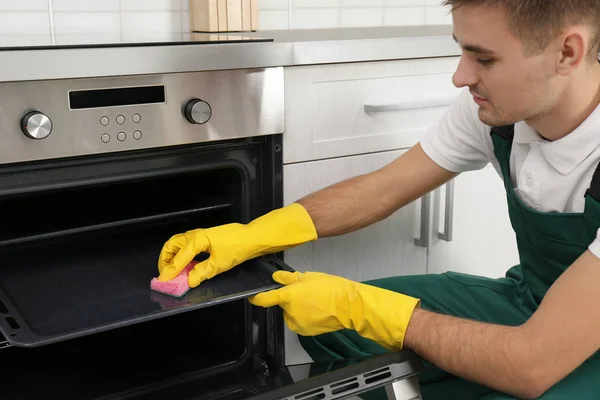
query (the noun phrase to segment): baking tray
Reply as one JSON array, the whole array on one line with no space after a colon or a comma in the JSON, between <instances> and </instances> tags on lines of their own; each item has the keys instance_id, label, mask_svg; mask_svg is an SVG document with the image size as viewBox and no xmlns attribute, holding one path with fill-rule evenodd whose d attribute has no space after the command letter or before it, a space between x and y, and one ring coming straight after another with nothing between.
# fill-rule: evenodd
<instances>
[{"instance_id":1,"label":"baking tray","mask_svg":"<svg viewBox=\"0 0 600 400\"><path fill-rule=\"evenodd\" d=\"M279 269L290 269L273 257L251 260L213 278L190 291L183 298L175 298L155 292L150 289L150 281L158 274L157 265L158 255L165 241L164 229L158 228L112 235L102 238L95 237L30 248L22 248L18 251L0 253L0 330L12 346L35 347L207 307L246 298L263 291L274 289L281 286L272 280L272 273Z\"/></svg>"}]
</instances>

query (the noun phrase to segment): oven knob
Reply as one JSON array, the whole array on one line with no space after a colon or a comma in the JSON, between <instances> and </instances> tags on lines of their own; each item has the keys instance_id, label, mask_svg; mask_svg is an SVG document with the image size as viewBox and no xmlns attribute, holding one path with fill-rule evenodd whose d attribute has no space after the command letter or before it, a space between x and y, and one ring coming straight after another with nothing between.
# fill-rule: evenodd
<instances>
[{"instance_id":1,"label":"oven knob","mask_svg":"<svg viewBox=\"0 0 600 400\"><path fill-rule=\"evenodd\" d=\"M206 102L202 100L198 99L194 99L189 101L185 107L185 116L188 121L194 124L203 124L209 121L212 115L212 111L210 105Z\"/></svg>"},{"instance_id":2,"label":"oven knob","mask_svg":"<svg viewBox=\"0 0 600 400\"><path fill-rule=\"evenodd\" d=\"M21 122L21 127L23 132L29 137L33 139L43 139L50 135L52 131L52 121L44 114L37 111L32 111L24 116Z\"/></svg>"}]
</instances>

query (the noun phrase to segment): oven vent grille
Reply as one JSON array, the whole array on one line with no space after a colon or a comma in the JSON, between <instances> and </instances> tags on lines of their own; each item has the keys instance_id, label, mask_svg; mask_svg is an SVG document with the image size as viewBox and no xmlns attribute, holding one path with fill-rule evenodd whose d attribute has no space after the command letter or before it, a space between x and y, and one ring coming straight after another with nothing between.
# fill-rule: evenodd
<instances>
[{"instance_id":1,"label":"oven vent grille","mask_svg":"<svg viewBox=\"0 0 600 400\"><path fill-rule=\"evenodd\" d=\"M323 386L319 388L304 392L294 396L288 397L283 400L330 400L343 398L348 395L354 393L367 389L374 386L380 386L383 381L390 382L400 377L394 375L390 367L385 367L377 370L372 371L347 379L342 380Z\"/></svg>"}]
</instances>

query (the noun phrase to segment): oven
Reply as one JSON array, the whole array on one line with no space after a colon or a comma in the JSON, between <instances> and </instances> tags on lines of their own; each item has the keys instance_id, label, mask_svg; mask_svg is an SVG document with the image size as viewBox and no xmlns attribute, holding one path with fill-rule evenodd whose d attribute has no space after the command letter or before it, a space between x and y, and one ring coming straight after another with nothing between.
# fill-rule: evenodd
<instances>
[{"instance_id":1,"label":"oven","mask_svg":"<svg viewBox=\"0 0 600 400\"><path fill-rule=\"evenodd\" d=\"M283 176L282 145L285 123L284 76L282 67L246 70L214 71L0 83L0 395L2 399L283 399L308 400L345 398L365 391L380 390L391 398L413 399L418 397L414 379L421 365L413 353L406 351L363 359L292 366L285 363L284 328L281 310L254 307L246 300L250 295L279 287L270 277L275 270L291 270L280 253L251 260L198 286L179 299L150 291L150 282L157 274L158 253L169 236L189 230L234 222L245 223L281 205Z\"/></svg>"}]
</instances>

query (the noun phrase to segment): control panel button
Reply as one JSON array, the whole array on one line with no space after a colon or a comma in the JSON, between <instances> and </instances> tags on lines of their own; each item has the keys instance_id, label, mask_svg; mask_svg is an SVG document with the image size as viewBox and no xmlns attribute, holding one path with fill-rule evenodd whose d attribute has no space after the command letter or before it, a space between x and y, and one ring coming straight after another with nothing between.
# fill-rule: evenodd
<instances>
[{"instance_id":1,"label":"control panel button","mask_svg":"<svg viewBox=\"0 0 600 400\"><path fill-rule=\"evenodd\" d=\"M190 122L194 124L203 124L207 123L210 119L212 115L212 110L209 104L203 100L197 99L191 99L187 104L184 111L186 119Z\"/></svg>"},{"instance_id":2,"label":"control panel button","mask_svg":"<svg viewBox=\"0 0 600 400\"><path fill-rule=\"evenodd\" d=\"M133 138L136 140L140 140L142 136L142 135L141 131L137 130L133 132Z\"/></svg>"},{"instance_id":3,"label":"control panel button","mask_svg":"<svg viewBox=\"0 0 600 400\"><path fill-rule=\"evenodd\" d=\"M108 143L110 140L110 135L109 135L105 133L101 137L101 141L104 143Z\"/></svg>"},{"instance_id":4,"label":"control panel button","mask_svg":"<svg viewBox=\"0 0 600 400\"><path fill-rule=\"evenodd\" d=\"M35 139L43 139L50 135L52 131L52 122L49 117L42 113L37 111L33 111L28 113L22 118L21 123L21 128L24 134L30 138Z\"/></svg>"},{"instance_id":5,"label":"control panel button","mask_svg":"<svg viewBox=\"0 0 600 400\"><path fill-rule=\"evenodd\" d=\"M117 115L116 122L120 125L124 124L125 120L125 117L123 115L119 115L118 117Z\"/></svg>"},{"instance_id":6,"label":"control panel button","mask_svg":"<svg viewBox=\"0 0 600 400\"><path fill-rule=\"evenodd\" d=\"M102 116L100 120L100 124L103 126L107 126L109 123L109 118L105 116Z\"/></svg>"},{"instance_id":7,"label":"control panel button","mask_svg":"<svg viewBox=\"0 0 600 400\"><path fill-rule=\"evenodd\" d=\"M132 117L132 121L135 123L139 123L141 120L141 116L138 114L134 114Z\"/></svg>"},{"instance_id":8,"label":"control panel button","mask_svg":"<svg viewBox=\"0 0 600 400\"><path fill-rule=\"evenodd\" d=\"M123 141L126 139L126 134L123 132L119 132L117 136L117 139L122 142Z\"/></svg>"}]
</instances>

